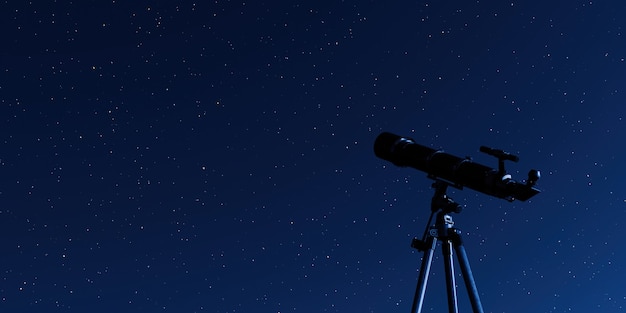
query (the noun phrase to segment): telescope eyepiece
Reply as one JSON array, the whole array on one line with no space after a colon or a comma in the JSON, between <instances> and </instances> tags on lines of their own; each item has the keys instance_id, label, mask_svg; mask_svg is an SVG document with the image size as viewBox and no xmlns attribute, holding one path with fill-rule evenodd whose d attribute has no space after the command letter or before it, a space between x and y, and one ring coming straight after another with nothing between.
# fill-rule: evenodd
<instances>
[{"instance_id":1,"label":"telescope eyepiece","mask_svg":"<svg viewBox=\"0 0 626 313\"><path fill-rule=\"evenodd\" d=\"M536 184L540 177L540 171L535 169L531 169L528 174L528 178L527 183L528 186L533 186Z\"/></svg>"}]
</instances>

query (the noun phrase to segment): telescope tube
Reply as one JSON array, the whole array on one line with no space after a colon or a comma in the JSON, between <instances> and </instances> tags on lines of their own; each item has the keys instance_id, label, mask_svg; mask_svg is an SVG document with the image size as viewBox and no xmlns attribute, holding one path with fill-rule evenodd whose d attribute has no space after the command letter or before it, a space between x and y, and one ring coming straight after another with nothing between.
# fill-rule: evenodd
<instances>
[{"instance_id":1,"label":"telescope tube","mask_svg":"<svg viewBox=\"0 0 626 313\"><path fill-rule=\"evenodd\" d=\"M455 187L460 189L464 186L479 192L511 201L517 199L524 201L537 194L539 190L534 188L530 185L514 182L509 175L505 175L504 171L499 171L487 166L472 162L469 158L462 158L418 144L411 138L403 137L387 132L383 132L376 138L374 146L375 155L380 158L391 162L396 166L413 168L427 173L429 178L443 180Z\"/></svg>"}]
</instances>

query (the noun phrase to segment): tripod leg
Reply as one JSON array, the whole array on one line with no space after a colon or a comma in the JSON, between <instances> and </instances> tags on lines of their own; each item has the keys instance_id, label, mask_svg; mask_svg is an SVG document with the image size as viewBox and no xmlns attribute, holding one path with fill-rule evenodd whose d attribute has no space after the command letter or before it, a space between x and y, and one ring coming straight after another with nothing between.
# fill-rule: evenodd
<instances>
[{"instance_id":1,"label":"tripod leg","mask_svg":"<svg viewBox=\"0 0 626 313\"><path fill-rule=\"evenodd\" d=\"M446 241L442 244L443 248L444 262L445 266L446 282L448 302L449 313L458 313L458 306L456 288L455 278L454 273L454 267L452 255L452 242L449 240L444 240Z\"/></svg>"},{"instance_id":2,"label":"tripod leg","mask_svg":"<svg viewBox=\"0 0 626 313\"><path fill-rule=\"evenodd\" d=\"M427 284L434 251L436 247L437 242L436 238L431 236L427 240L427 246L429 246L428 250L424 250L424 256L423 256L416 290L415 295L413 301L411 312L414 313L420 313L422 308Z\"/></svg>"},{"instance_id":3,"label":"tripod leg","mask_svg":"<svg viewBox=\"0 0 626 313\"><path fill-rule=\"evenodd\" d=\"M461 269L469 297L474 313L484 313L472 272L470 267L469 262L466 251L465 251L460 234L460 231L456 230L455 233L453 243L454 241L454 246Z\"/></svg>"}]
</instances>

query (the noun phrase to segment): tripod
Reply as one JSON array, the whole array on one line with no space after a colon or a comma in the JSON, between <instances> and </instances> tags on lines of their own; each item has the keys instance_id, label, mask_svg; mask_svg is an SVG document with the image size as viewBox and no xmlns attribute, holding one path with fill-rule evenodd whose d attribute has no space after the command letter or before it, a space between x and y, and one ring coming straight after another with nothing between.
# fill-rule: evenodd
<instances>
[{"instance_id":1,"label":"tripod","mask_svg":"<svg viewBox=\"0 0 626 313\"><path fill-rule=\"evenodd\" d=\"M424 253L422 260L417 286L412 306L412 313L421 312L433 256L438 240L442 241L445 270L448 307L448 313L458 313L458 308L454 269L452 254L452 247L456 252L472 307L474 313L483 313L482 306L471 270L466 252L462 242L461 231L453 227L454 223L450 213L461 213L461 206L445 195L449 183L437 179L433 185L435 192L431 202L431 214L425 231L421 241L414 237L411 246ZM431 226L432 218L437 213L435 224Z\"/></svg>"}]
</instances>

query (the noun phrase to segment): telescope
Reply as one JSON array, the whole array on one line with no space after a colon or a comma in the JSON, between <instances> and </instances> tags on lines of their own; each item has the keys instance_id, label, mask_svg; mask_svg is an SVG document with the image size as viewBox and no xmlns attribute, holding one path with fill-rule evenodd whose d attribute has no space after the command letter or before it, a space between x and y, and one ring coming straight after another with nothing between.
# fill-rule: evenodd
<instances>
[{"instance_id":1,"label":"telescope","mask_svg":"<svg viewBox=\"0 0 626 313\"><path fill-rule=\"evenodd\" d=\"M533 169L528 172L528 179L524 182L517 182L512 179L511 175L507 174L503 164L505 160L519 162L519 157L502 150L481 146L479 151L498 158L498 170L481 164L475 163L468 157L462 158L425 146L417 144L413 139L396 135L388 132L383 132L375 140L374 148L375 156L401 167L410 167L427 173L428 178L444 182L458 189L466 187L485 194L506 200L511 202L515 200L526 201L541 191L534 186L540 177L540 171Z\"/></svg>"}]
</instances>

